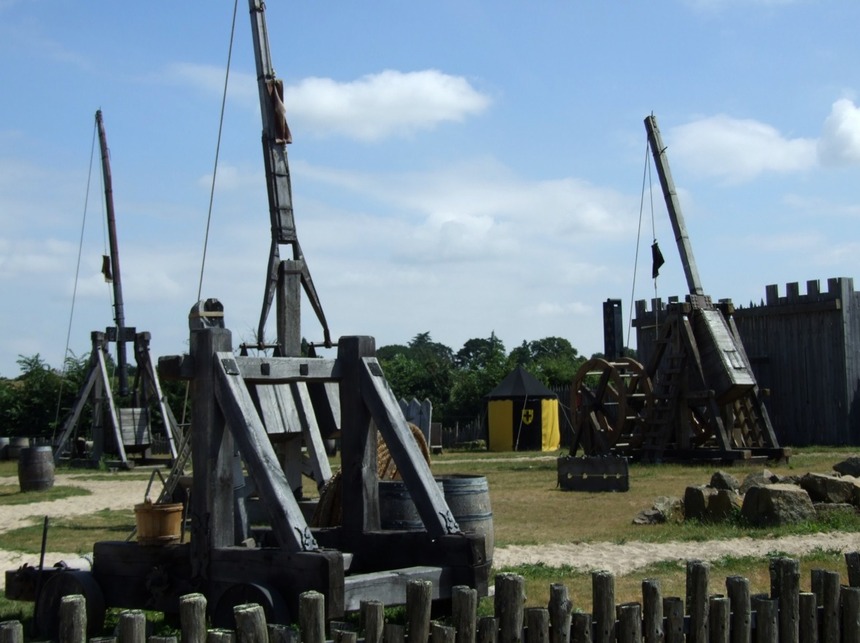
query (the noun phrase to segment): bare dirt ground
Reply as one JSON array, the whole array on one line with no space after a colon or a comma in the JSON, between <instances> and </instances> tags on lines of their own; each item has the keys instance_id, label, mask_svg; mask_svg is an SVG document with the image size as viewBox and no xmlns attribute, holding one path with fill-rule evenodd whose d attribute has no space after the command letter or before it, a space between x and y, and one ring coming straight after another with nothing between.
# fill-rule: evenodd
<instances>
[{"instance_id":1,"label":"bare dirt ground","mask_svg":"<svg viewBox=\"0 0 860 643\"><path fill-rule=\"evenodd\" d=\"M684 561L693 559L711 561L726 556L759 556L775 551L791 555L800 555L819 549L845 552L860 551L860 534L835 532L804 536L790 536L777 539L755 539L747 538L701 542L679 542L659 543L629 542L622 544L603 542L582 544L570 542L550 545L496 547L494 555L494 566L498 568L522 564L543 563L550 566L567 565L584 571L605 570L620 575L631 573L652 563L669 560ZM2 533L31 524L40 524L44 517L55 518L93 513L102 510L126 510L143 501L148 481L123 479L119 473L116 480L90 480L78 478L71 474L57 474L54 484L78 486L89 490L92 494L60 500L13 506L0 506L0 589L5 582L5 570L15 569L24 564L38 565L39 556L5 549ZM50 550L50 530L45 564L49 565L76 557L85 552L58 552ZM17 478L0 478L0 484L17 484Z\"/></svg>"}]
</instances>

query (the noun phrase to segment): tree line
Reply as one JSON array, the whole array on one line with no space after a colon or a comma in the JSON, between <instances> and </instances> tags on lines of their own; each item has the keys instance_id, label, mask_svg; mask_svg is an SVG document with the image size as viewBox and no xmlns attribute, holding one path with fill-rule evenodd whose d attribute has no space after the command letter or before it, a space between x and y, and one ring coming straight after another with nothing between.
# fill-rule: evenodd
<instances>
[{"instance_id":1,"label":"tree line","mask_svg":"<svg viewBox=\"0 0 860 643\"><path fill-rule=\"evenodd\" d=\"M526 341L508 352L500 339L492 332L489 337L468 339L458 351L433 340L429 331L415 335L406 345L388 345L378 348L377 357L390 385L397 398L431 400L435 420L446 426L468 422L481 416L484 404L483 397L517 366L521 366L550 388L569 384L584 359L568 340L558 337ZM52 367L39 355L18 357L20 375L14 378L0 378L0 435L52 438L61 427L73 406L89 372L89 355L68 357L60 370ZM162 382L162 388L175 415L180 418L182 406L186 403L184 382ZM91 409L86 408L80 424L85 426ZM134 366L130 365L130 377L134 377Z\"/></svg>"}]
</instances>

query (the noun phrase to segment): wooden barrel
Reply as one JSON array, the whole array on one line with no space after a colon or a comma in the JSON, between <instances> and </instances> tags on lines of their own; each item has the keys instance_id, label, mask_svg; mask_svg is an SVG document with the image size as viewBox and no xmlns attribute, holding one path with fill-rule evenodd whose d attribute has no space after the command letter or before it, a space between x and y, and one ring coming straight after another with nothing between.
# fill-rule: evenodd
<instances>
[{"instance_id":1,"label":"wooden barrel","mask_svg":"<svg viewBox=\"0 0 860 643\"><path fill-rule=\"evenodd\" d=\"M487 479L483 476L463 474L439 475L439 479L443 484L445 499L452 513L460 528L465 532L475 532L484 534L487 560L492 561L494 545L494 537L493 516L491 508Z\"/></svg>"},{"instance_id":2,"label":"wooden barrel","mask_svg":"<svg viewBox=\"0 0 860 643\"><path fill-rule=\"evenodd\" d=\"M30 439L27 437L11 437L8 450L8 456L10 460L18 460L21 450L30 447Z\"/></svg>"},{"instance_id":3,"label":"wooden barrel","mask_svg":"<svg viewBox=\"0 0 860 643\"><path fill-rule=\"evenodd\" d=\"M425 530L424 525L410 494L402 480L379 480L379 489L380 521L382 530ZM437 485L444 491L441 481L437 480Z\"/></svg>"},{"instance_id":4,"label":"wooden barrel","mask_svg":"<svg viewBox=\"0 0 860 643\"><path fill-rule=\"evenodd\" d=\"M54 465L53 452L51 446L41 446L37 447L29 447L21 449L18 456L18 475L21 492L49 490L54 484Z\"/></svg>"}]
</instances>

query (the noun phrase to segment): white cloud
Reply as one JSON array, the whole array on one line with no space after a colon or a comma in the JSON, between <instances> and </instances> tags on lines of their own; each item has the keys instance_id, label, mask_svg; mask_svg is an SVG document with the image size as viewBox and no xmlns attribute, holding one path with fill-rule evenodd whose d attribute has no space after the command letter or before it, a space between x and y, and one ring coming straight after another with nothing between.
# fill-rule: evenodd
<instances>
[{"instance_id":1,"label":"white cloud","mask_svg":"<svg viewBox=\"0 0 860 643\"><path fill-rule=\"evenodd\" d=\"M816 164L816 140L804 138L786 138L776 128L752 119L735 119L725 115L716 115L673 128L669 148L670 162L676 158L689 170L703 175L719 177L731 182L745 182L767 172L785 173L807 170Z\"/></svg>"},{"instance_id":2,"label":"white cloud","mask_svg":"<svg viewBox=\"0 0 860 643\"><path fill-rule=\"evenodd\" d=\"M830 114L824 122L822 136L818 142L818 157L823 166L840 166L860 163L860 109L850 99L840 99L833 104Z\"/></svg>"},{"instance_id":3,"label":"white cloud","mask_svg":"<svg viewBox=\"0 0 860 643\"><path fill-rule=\"evenodd\" d=\"M403 136L420 129L429 129L444 121L461 121L468 116L483 112L490 104L490 98L476 90L465 78L448 75L436 70L428 70L406 73L390 70L376 74L366 75L352 82L340 83L328 78L308 78L295 85L285 88L285 101L289 117L302 121L305 127L317 133L336 133L359 140L374 141L394 135Z\"/></svg>"}]
</instances>

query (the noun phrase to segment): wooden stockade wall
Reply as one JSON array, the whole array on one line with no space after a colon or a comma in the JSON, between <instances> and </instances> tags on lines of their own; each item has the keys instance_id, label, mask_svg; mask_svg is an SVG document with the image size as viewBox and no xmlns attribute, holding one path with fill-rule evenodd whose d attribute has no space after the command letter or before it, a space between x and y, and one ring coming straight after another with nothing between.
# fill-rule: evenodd
<instances>
[{"instance_id":1,"label":"wooden stockade wall","mask_svg":"<svg viewBox=\"0 0 860 643\"><path fill-rule=\"evenodd\" d=\"M827 280L827 291L822 291L818 280L807 281L805 294L801 294L798 283L787 283L785 296L780 296L777 284L766 286L766 299L760 304L734 308L733 317L779 442L783 446L826 445L860 445L860 293L855 293L852 278L832 278ZM650 301L636 301L637 360L646 364L654 349L657 326L666 315L666 304L659 298ZM678 297L669 297L669 302L678 301ZM720 300L729 305L731 300Z\"/></svg>"},{"instance_id":2,"label":"wooden stockade wall","mask_svg":"<svg viewBox=\"0 0 860 643\"><path fill-rule=\"evenodd\" d=\"M748 579L740 576L726 577L724 589L712 594L708 564L700 561L687 562L686 598L662 596L659 580L642 580L642 602L615 604L615 576L601 571L592 573L592 613L578 612L565 584L551 584L548 607L525 607L524 578L516 574L500 573L495 578L494 616L477 617L477 591L461 585L453 589L450 616L444 624L431 620L431 581L410 581L406 590L406 625L385 623L384 605L376 600L361 602L359 633L351 622L325 622L324 596L315 590L301 594L297 628L266 623L263 608L258 605L240 605L235 608L236 631L206 628L206 598L201 594L189 594L180 599L180 636L146 637L145 615L140 609L121 612L116 636L89 640L101 643L214 643L218 642L327 643L506 643L855 643L860 640L860 553L845 554L849 583L843 586L839 573L819 569L810 571L810 592L802 592L798 560L774 557L770 564L770 593L752 595ZM82 595L63 597L59 616L59 642L84 643L87 639L86 603ZM0 643L21 643L24 639L22 624L17 621L0 622Z\"/></svg>"}]
</instances>

